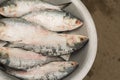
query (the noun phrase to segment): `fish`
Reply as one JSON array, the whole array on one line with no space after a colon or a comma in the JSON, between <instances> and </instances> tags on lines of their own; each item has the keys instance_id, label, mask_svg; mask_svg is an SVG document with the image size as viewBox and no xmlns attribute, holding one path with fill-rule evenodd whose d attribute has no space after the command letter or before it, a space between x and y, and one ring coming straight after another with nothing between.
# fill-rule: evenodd
<instances>
[{"instance_id":1,"label":"fish","mask_svg":"<svg viewBox=\"0 0 120 80\"><path fill-rule=\"evenodd\" d=\"M40 39L43 41L40 42L42 43L39 42L35 44L34 44L30 42L31 43L18 42L14 42L9 44L8 47L16 48L20 48L31 51L38 53L40 53L47 56L55 56L68 55L79 49L80 49L88 42L88 38L86 36L78 35L70 35L64 36L67 34L62 34L64 35L60 35L56 36L58 35L54 36L51 36L51 41L50 39L44 40L43 40L42 39L46 39L44 38ZM59 40L53 40L55 39L55 38ZM68 40L67 42L65 41ZM55 44L54 41L56 42ZM52 40L53 42L51 42Z\"/></svg>"},{"instance_id":2,"label":"fish","mask_svg":"<svg viewBox=\"0 0 120 80\"><path fill-rule=\"evenodd\" d=\"M64 55L58 56L64 60L69 61L71 54L66 54L68 55ZM1 40L0 45L0 47L2 47L8 44L6 43L8 42L2 42Z\"/></svg>"},{"instance_id":3,"label":"fish","mask_svg":"<svg viewBox=\"0 0 120 80\"><path fill-rule=\"evenodd\" d=\"M72 61L68 61L70 62L52 62L43 66L40 67L38 66L34 68L30 69L26 71L18 71L11 69L7 69L6 72L11 75L12 75L21 79L30 80L60 80L65 77L71 73L77 68L78 64L79 63Z\"/></svg>"},{"instance_id":4,"label":"fish","mask_svg":"<svg viewBox=\"0 0 120 80\"><path fill-rule=\"evenodd\" d=\"M32 12L28 14L23 16L22 18L26 19L28 21L36 23L51 31L60 32L65 31L69 31L82 27L83 23L81 20L73 16L69 13L64 11L52 10L42 10L40 11Z\"/></svg>"},{"instance_id":5,"label":"fish","mask_svg":"<svg viewBox=\"0 0 120 80\"><path fill-rule=\"evenodd\" d=\"M52 10L50 9L57 10L61 10L69 5L71 3L67 3L56 6L58 5L55 5L51 4L44 1L38 0L10 0L0 6L0 14L6 17L21 17L23 15L27 14L27 13L39 10L45 10L49 9Z\"/></svg>"},{"instance_id":6,"label":"fish","mask_svg":"<svg viewBox=\"0 0 120 80\"><path fill-rule=\"evenodd\" d=\"M16 78L7 74L1 70L0 71L0 80L20 80Z\"/></svg>"},{"instance_id":7,"label":"fish","mask_svg":"<svg viewBox=\"0 0 120 80\"><path fill-rule=\"evenodd\" d=\"M21 50L23 49L14 48L0 47L0 63L1 63L6 66L17 69L25 70L33 67L38 65L41 66L50 62L56 61L60 61L63 59L56 57L54 57L44 56L40 54L39 54L29 51Z\"/></svg>"},{"instance_id":8,"label":"fish","mask_svg":"<svg viewBox=\"0 0 120 80\"><path fill-rule=\"evenodd\" d=\"M60 58L62 58L64 60L68 61L70 58L70 54L66 55L61 55ZM9 43L5 41L0 41L0 47L3 47L7 45Z\"/></svg>"},{"instance_id":9,"label":"fish","mask_svg":"<svg viewBox=\"0 0 120 80\"><path fill-rule=\"evenodd\" d=\"M10 44L5 47L17 48L21 48L26 50L31 51L38 53L40 53L44 55L51 56L58 56L68 54L70 54L76 50L77 50L84 46L88 41L88 37L86 36L81 35L65 34L60 34L48 31L36 24L34 24L22 19L10 18L11 19L7 18L9 19L5 18L7 19L1 19L0 22L0 40L6 41L10 42L8 43Z\"/></svg>"}]
</instances>

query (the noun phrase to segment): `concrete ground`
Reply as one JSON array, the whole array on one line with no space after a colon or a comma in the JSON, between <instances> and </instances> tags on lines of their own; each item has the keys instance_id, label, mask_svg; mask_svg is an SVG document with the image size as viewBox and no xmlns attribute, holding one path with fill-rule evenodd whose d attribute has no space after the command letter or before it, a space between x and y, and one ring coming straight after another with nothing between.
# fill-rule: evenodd
<instances>
[{"instance_id":1,"label":"concrete ground","mask_svg":"<svg viewBox=\"0 0 120 80\"><path fill-rule=\"evenodd\" d=\"M98 37L99 43L97 55L95 62L92 68L88 74L85 78L84 80L120 80L120 0L82 0L83 2L87 7L93 17L94 21L95 21L96 27L98 33Z\"/></svg>"}]
</instances>

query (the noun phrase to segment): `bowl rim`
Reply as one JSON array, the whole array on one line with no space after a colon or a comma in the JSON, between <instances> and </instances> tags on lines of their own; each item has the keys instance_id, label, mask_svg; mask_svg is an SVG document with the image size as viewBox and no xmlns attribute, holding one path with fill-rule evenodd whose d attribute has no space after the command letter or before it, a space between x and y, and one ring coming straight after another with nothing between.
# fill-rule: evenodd
<instances>
[{"instance_id":1,"label":"bowl rim","mask_svg":"<svg viewBox=\"0 0 120 80\"><path fill-rule=\"evenodd\" d=\"M79 80L77 79L81 80L84 79L84 78L88 73L90 69L91 69L96 57L98 44L97 35L95 24L92 17L90 13L86 7L82 2L81 0L70 0L75 4L76 8L77 6L82 7L78 9L82 9L83 12L85 16L84 17L89 19L88 23L89 23L93 26L91 27L87 27L90 34L88 34L92 39L93 37L93 40L91 44L95 44L94 45L91 49L91 51L92 55L87 55L87 59L85 60L85 64L81 71L70 80Z\"/></svg>"}]
</instances>

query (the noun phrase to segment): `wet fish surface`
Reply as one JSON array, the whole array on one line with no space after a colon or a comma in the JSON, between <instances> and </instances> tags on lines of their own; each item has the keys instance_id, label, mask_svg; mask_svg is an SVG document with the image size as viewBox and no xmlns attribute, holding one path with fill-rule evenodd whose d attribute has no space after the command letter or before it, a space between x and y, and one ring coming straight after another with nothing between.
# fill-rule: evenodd
<instances>
[{"instance_id":1,"label":"wet fish surface","mask_svg":"<svg viewBox=\"0 0 120 80\"><path fill-rule=\"evenodd\" d=\"M43 26L45 28L52 31L58 31L56 32L66 31L70 31L80 27L83 25L83 22L75 17L73 17L70 13L61 11L53 10L45 10L43 11L39 11L30 13L22 17L23 18L27 20L28 21L36 23Z\"/></svg>"},{"instance_id":2,"label":"wet fish surface","mask_svg":"<svg viewBox=\"0 0 120 80\"><path fill-rule=\"evenodd\" d=\"M56 6L46 2L44 2L40 0L9 0L9 1L5 3L0 6L0 14L7 17L21 17L21 16L26 14L27 13L34 11L41 10L51 9L56 10L60 10L68 5L69 5L69 3L63 4L65 5Z\"/></svg>"},{"instance_id":3,"label":"wet fish surface","mask_svg":"<svg viewBox=\"0 0 120 80\"><path fill-rule=\"evenodd\" d=\"M12 68L18 69L22 69L25 70L38 65L41 66L50 62L55 61L60 61L63 60L57 57L52 57L44 56L40 54L35 53L30 51L27 51L16 48L12 48L0 47L0 62L4 65L8 66Z\"/></svg>"},{"instance_id":4,"label":"wet fish surface","mask_svg":"<svg viewBox=\"0 0 120 80\"><path fill-rule=\"evenodd\" d=\"M43 54L43 55L56 56L68 54L70 54L76 50L81 48L88 41L88 37L80 35L76 35L62 34L57 34L46 30L41 27L20 19L4 19L0 20L0 39L4 41L8 41L12 43L9 45L8 46L10 47L23 48L23 49L32 51Z\"/></svg>"},{"instance_id":5,"label":"wet fish surface","mask_svg":"<svg viewBox=\"0 0 120 80\"><path fill-rule=\"evenodd\" d=\"M60 80L72 72L74 71L72 70L75 70L78 65L78 63L71 61L67 62L52 62L41 67L38 67L30 69L27 71L16 71L11 69L7 70L7 74L8 73L19 78L27 80Z\"/></svg>"},{"instance_id":6,"label":"wet fish surface","mask_svg":"<svg viewBox=\"0 0 120 80\"><path fill-rule=\"evenodd\" d=\"M0 71L0 80L20 80L16 78L7 74L1 70Z\"/></svg>"}]
</instances>

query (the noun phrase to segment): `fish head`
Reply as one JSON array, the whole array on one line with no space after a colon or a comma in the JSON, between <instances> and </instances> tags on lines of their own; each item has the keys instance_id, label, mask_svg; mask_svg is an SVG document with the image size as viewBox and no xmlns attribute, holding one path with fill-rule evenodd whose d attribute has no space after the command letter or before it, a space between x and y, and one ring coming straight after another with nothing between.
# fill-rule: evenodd
<instances>
[{"instance_id":1,"label":"fish head","mask_svg":"<svg viewBox=\"0 0 120 80\"><path fill-rule=\"evenodd\" d=\"M8 53L6 49L4 48L0 48L0 59L8 59Z\"/></svg>"},{"instance_id":2,"label":"fish head","mask_svg":"<svg viewBox=\"0 0 120 80\"><path fill-rule=\"evenodd\" d=\"M73 61L68 61L70 62L64 62L64 66L67 68L68 67L73 67L73 68L78 66L78 63Z\"/></svg>"},{"instance_id":3,"label":"fish head","mask_svg":"<svg viewBox=\"0 0 120 80\"><path fill-rule=\"evenodd\" d=\"M87 36L78 35L74 35L70 34L72 35L64 34L58 34L61 36L66 38L66 42L68 46L74 48L79 49L80 48L89 40Z\"/></svg>"},{"instance_id":4,"label":"fish head","mask_svg":"<svg viewBox=\"0 0 120 80\"><path fill-rule=\"evenodd\" d=\"M69 46L77 49L81 48L86 42L87 44L88 38L88 37L80 35L71 35L69 36L68 37L67 42Z\"/></svg>"},{"instance_id":5,"label":"fish head","mask_svg":"<svg viewBox=\"0 0 120 80\"><path fill-rule=\"evenodd\" d=\"M0 8L0 13L1 15L11 17L10 14L13 14L15 17L16 13L15 13L17 9L17 8L15 4L11 4L9 5L5 5L1 7Z\"/></svg>"},{"instance_id":6,"label":"fish head","mask_svg":"<svg viewBox=\"0 0 120 80\"><path fill-rule=\"evenodd\" d=\"M72 16L69 14L69 17L68 15L64 16L64 25L68 27L65 27L69 30L71 30L81 27L83 24L83 22L77 18Z\"/></svg>"},{"instance_id":7,"label":"fish head","mask_svg":"<svg viewBox=\"0 0 120 80\"><path fill-rule=\"evenodd\" d=\"M71 73L75 68L76 70L76 68L78 65L78 63L73 61L68 61L70 62L66 62L60 63L63 64L61 65L65 67L60 67L62 68L59 70L62 71L64 72L64 71L68 73Z\"/></svg>"}]
</instances>

